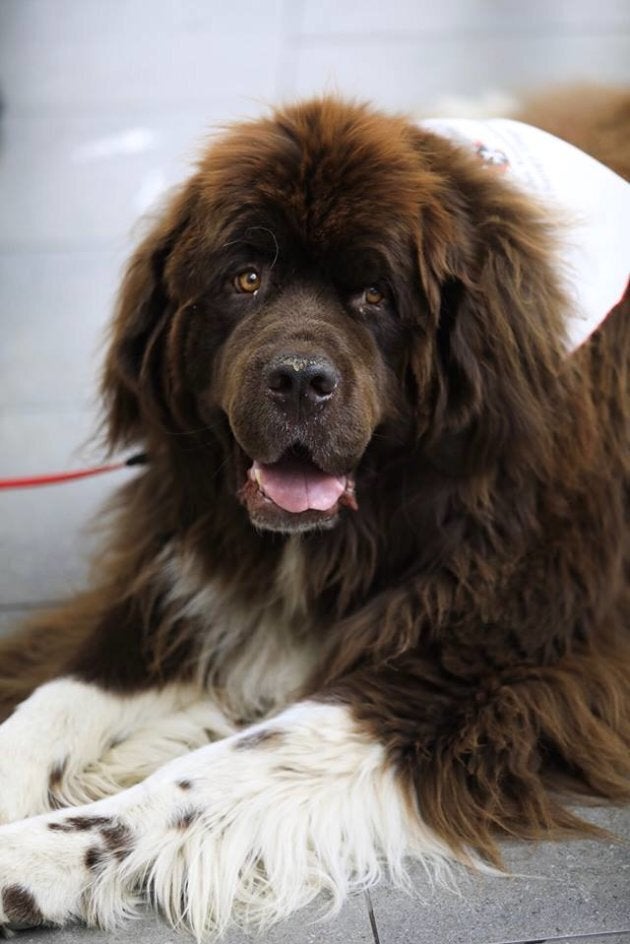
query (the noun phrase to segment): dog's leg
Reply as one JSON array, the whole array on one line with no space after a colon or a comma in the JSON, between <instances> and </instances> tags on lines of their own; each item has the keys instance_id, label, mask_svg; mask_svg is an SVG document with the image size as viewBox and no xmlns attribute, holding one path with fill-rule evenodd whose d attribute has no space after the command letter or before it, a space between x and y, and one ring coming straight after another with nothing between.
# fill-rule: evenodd
<instances>
[{"instance_id":1,"label":"dog's leg","mask_svg":"<svg viewBox=\"0 0 630 944\"><path fill-rule=\"evenodd\" d=\"M396 881L404 881L404 854L411 852L423 858L434 874L448 867L449 849L421 822L379 744L355 723L347 707L304 701L271 720L175 760L142 783L118 795L71 811L59 811L0 828L0 925L63 923L77 918L109 928L131 911L140 898L154 902L173 924L186 924L197 936L222 930L233 917L260 925L284 917L326 890L333 910L351 890L375 883L385 866Z\"/></svg>"},{"instance_id":2,"label":"dog's leg","mask_svg":"<svg viewBox=\"0 0 630 944\"><path fill-rule=\"evenodd\" d=\"M190 685L175 684L126 695L103 690L95 685L68 678L59 678L38 688L0 727L0 822L10 822L62 806L79 803L110 794L141 780L168 760L208 742L232 733L234 728L212 701Z\"/></svg>"}]
</instances>

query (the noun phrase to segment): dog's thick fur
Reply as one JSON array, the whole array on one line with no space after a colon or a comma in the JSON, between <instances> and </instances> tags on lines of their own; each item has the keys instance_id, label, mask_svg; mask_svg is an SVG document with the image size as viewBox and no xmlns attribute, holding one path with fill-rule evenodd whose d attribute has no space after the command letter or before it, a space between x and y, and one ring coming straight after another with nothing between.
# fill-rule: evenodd
<instances>
[{"instance_id":1,"label":"dog's thick fur","mask_svg":"<svg viewBox=\"0 0 630 944\"><path fill-rule=\"evenodd\" d=\"M116 921L144 896L198 934L224 928L232 917L259 922L280 918L326 889L337 903L349 889L376 881L383 864L402 882L406 856L419 856L437 872L449 858L500 864L496 838L564 834L583 827L561 799L583 793L619 802L630 794L630 640L628 632L629 324L626 297L585 345L567 357L561 340L567 305L556 271L553 222L539 206L452 144L401 119L325 98L235 127L212 145L132 259L122 288L103 379L110 449L142 445L150 462L115 499L110 544L96 564L93 589L0 644L0 798L0 876L0 925ZM263 498L247 467L274 467L290 453L300 468L322 468L346 489L334 509L290 512ZM628 177L630 97L622 93L572 120L581 145ZM307 406L292 401L286 361L318 368ZM549 107L520 114L569 137ZM260 285L251 294L238 278L244 273Z\"/></svg>"}]
</instances>

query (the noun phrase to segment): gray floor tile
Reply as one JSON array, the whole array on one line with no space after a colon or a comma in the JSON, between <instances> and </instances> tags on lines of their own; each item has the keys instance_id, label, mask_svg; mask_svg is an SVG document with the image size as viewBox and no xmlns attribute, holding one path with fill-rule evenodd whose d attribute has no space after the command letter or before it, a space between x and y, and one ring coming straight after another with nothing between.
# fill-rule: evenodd
<instances>
[{"instance_id":1,"label":"gray floor tile","mask_svg":"<svg viewBox=\"0 0 630 944\"><path fill-rule=\"evenodd\" d=\"M417 900L384 886L373 889L372 896L382 944L409 942L416 944L484 944L617 930L630 927L630 810L604 808L583 810L585 817L625 839L625 844L604 841L580 840L570 842L530 844L505 844L505 857L514 877L477 877L463 872L459 875L455 893L430 888L420 869L414 872Z\"/></svg>"},{"instance_id":2,"label":"gray floor tile","mask_svg":"<svg viewBox=\"0 0 630 944\"><path fill-rule=\"evenodd\" d=\"M339 915L331 920L321 920L321 911L315 906L304 909L290 919L266 931L261 935L254 936L233 932L226 937L225 944L252 944L256 941L266 944L374 944L363 896L359 895L350 899Z\"/></svg>"},{"instance_id":3,"label":"gray floor tile","mask_svg":"<svg viewBox=\"0 0 630 944\"><path fill-rule=\"evenodd\" d=\"M630 929L627 932L619 934L593 935L567 938L555 938L547 944L627 944L630 940Z\"/></svg>"},{"instance_id":4,"label":"gray floor tile","mask_svg":"<svg viewBox=\"0 0 630 944\"><path fill-rule=\"evenodd\" d=\"M381 37L351 40L336 44L305 39L299 59L296 86L297 94L306 95L327 91L372 100L381 106L414 111L422 107L429 107L446 94L476 96L491 90L508 91L580 79L601 82L627 80L630 57L630 34L621 32L604 36L583 35L495 36L443 37L439 43L428 37L411 37L389 42Z\"/></svg>"}]
</instances>

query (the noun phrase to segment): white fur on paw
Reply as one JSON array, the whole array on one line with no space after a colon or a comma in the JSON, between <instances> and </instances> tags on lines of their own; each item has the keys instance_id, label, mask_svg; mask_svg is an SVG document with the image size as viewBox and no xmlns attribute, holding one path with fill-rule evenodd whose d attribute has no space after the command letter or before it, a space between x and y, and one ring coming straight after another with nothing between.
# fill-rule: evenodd
<instances>
[{"instance_id":1,"label":"white fur on paw","mask_svg":"<svg viewBox=\"0 0 630 944\"><path fill-rule=\"evenodd\" d=\"M102 897L106 883L101 881L103 876L111 883L117 876L122 862L133 847L134 837L130 827L102 804L95 804L70 811L35 817L0 828L0 928L43 925L65 925L78 919L88 924L98 923L105 927L113 927L126 917L134 913L138 898L132 889L118 885L108 904L96 916L91 897L94 886L100 883Z\"/></svg>"},{"instance_id":2,"label":"white fur on paw","mask_svg":"<svg viewBox=\"0 0 630 944\"><path fill-rule=\"evenodd\" d=\"M236 729L211 700L206 698L171 714L146 722L119 740L115 739L99 758L82 769L64 777L55 793L62 806L77 806L110 796L141 782L174 758L181 757L209 743L234 734Z\"/></svg>"},{"instance_id":3,"label":"white fur on paw","mask_svg":"<svg viewBox=\"0 0 630 944\"><path fill-rule=\"evenodd\" d=\"M63 806L81 804L113 793L143 779L167 761L207 742L211 737L222 737L234 731L221 712L189 686L172 686L128 696L102 691L95 686L69 679L60 679L40 687L0 727L0 823L9 823Z\"/></svg>"},{"instance_id":4,"label":"white fur on paw","mask_svg":"<svg viewBox=\"0 0 630 944\"><path fill-rule=\"evenodd\" d=\"M3 827L0 831L0 927L4 924L10 927L35 926L42 924L63 924L73 919L82 917L81 896L85 878L85 837L78 832L61 844L57 836L50 831L42 817L34 817L29 820Z\"/></svg>"}]
</instances>

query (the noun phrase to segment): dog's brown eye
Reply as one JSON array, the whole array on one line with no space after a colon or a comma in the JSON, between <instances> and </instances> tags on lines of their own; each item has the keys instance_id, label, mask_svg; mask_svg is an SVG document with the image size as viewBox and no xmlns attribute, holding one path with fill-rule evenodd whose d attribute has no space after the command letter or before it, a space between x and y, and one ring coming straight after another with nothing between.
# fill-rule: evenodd
<instances>
[{"instance_id":1,"label":"dog's brown eye","mask_svg":"<svg viewBox=\"0 0 630 944\"><path fill-rule=\"evenodd\" d=\"M372 286L365 290L365 300L368 304L372 305L376 305L383 301L384 297L384 293L377 288Z\"/></svg>"},{"instance_id":2,"label":"dog's brown eye","mask_svg":"<svg viewBox=\"0 0 630 944\"><path fill-rule=\"evenodd\" d=\"M233 280L233 284L237 291L250 294L256 293L259 289L261 285L261 277L257 270L253 268L249 268L239 273Z\"/></svg>"}]
</instances>

